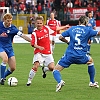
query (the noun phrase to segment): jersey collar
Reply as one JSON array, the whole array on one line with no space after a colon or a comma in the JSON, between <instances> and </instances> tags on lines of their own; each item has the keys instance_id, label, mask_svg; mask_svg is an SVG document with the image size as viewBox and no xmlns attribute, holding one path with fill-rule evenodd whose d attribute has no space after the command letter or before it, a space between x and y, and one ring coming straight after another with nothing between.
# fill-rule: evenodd
<instances>
[{"instance_id":1,"label":"jersey collar","mask_svg":"<svg viewBox=\"0 0 100 100\"><path fill-rule=\"evenodd\" d=\"M3 24L6 29L4 22L3 23ZM12 25L8 26L11 27L11 26Z\"/></svg>"}]
</instances>

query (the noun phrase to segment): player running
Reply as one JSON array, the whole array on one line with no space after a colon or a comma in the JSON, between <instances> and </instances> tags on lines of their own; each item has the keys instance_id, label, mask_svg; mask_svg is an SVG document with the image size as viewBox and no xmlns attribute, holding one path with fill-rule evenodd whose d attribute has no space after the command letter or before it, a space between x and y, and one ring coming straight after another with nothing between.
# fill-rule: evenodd
<instances>
[{"instance_id":1,"label":"player running","mask_svg":"<svg viewBox=\"0 0 100 100\"><path fill-rule=\"evenodd\" d=\"M88 22L87 26L95 30L96 30L96 23L94 19L91 11L89 12L88 13ZM90 54L91 41L93 40L93 37L89 39L87 46L87 54Z\"/></svg>"},{"instance_id":2,"label":"player running","mask_svg":"<svg viewBox=\"0 0 100 100\"><path fill-rule=\"evenodd\" d=\"M46 76L46 71L53 71L54 67L55 66L53 57L50 44L50 33L51 35L54 31L50 29L50 27L46 25L43 25L43 21L44 21L42 16L38 16L35 21L35 25L36 27L33 32L31 36L32 37L31 46L34 47L34 53L33 62L33 66L29 73L28 81L27 82L27 86L30 86L33 78L34 78L39 66L46 66L42 68L43 70L43 78L47 77ZM55 30L58 30L68 27L68 25L60 27L55 27Z\"/></svg>"},{"instance_id":3,"label":"player running","mask_svg":"<svg viewBox=\"0 0 100 100\"><path fill-rule=\"evenodd\" d=\"M55 31L50 35L52 36L51 40L51 44L52 52L54 51L55 45L55 37L58 31L59 33L59 31L53 29L53 28L57 26L61 26L60 20L59 22L58 20L54 18L54 13L52 13L50 14L50 18L51 19L47 20L47 25L52 29Z\"/></svg>"},{"instance_id":4,"label":"player running","mask_svg":"<svg viewBox=\"0 0 100 100\"><path fill-rule=\"evenodd\" d=\"M12 45L13 39L14 36L17 35L30 42L31 42L31 39L29 38L21 32L13 25L12 24L12 20L13 16L9 13L8 13L3 16L3 20L4 21L0 22L0 57L2 60L2 62L0 66L0 76L1 80L0 84L3 85L4 85L5 79L8 75L12 74L12 73L16 68L16 62L14 53ZM6 71L6 66L8 62L9 67Z\"/></svg>"},{"instance_id":5,"label":"player running","mask_svg":"<svg viewBox=\"0 0 100 100\"><path fill-rule=\"evenodd\" d=\"M56 92L60 91L62 87L63 85L64 87L65 82L63 81L61 77L60 72L61 71L65 68L67 68L72 64L87 64L88 66L88 71L90 79L89 85L90 87L94 87L99 88L98 82L96 82L94 78L95 76L95 70L94 63L92 57L91 58L88 54L87 56L87 44L89 39L94 36L99 35L100 35L100 30L99 32L89 27L86 27L86 26L88 22L88 18L85 16L81 16L79 19L79 25L75 26L73 26L67 30L63 32L59 38L62 41L66 43L68 43L68 41L64 38L66 37L70 37L70 42L67 49L66 50L65 54L62 57L58 62L56 66L54 67L53 74L54 78L57 82L58 83L56 87Z\"/></svg>"}]
</instances>

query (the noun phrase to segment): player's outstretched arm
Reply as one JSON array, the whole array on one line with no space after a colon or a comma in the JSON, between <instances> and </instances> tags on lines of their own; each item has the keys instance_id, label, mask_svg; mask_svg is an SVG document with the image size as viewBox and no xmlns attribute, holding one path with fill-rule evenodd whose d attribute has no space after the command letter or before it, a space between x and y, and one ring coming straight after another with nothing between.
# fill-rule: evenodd
<instances>
[{"instance_id":1,"label":"player's outstretched arm","mask_svg":"<svg viewBox=\"0 0 100 100\"><path fill-rule=\"evenodd\" d=\"M63 42L67 43L69 46L69 41L60 35L59 37L59 41L60 40Z\"/></svg>"},{"instance_id":2,"label":"player's outstretched arm","mask_svg":"<svg viewBox=\"0 0 100 100\"><path fill-rule=\"evenodd\" d=\"M58 31L61 30L71 27L68 25L70 24L63 26L57 26L56 30Z\"/></svg>"},{"instance_id":3,"label":"player's outstretched arm","mask_svg":"<svg viewBox=\"0 0 100 100\"><path fill-rule=\"evenodd\" d=\"M31 42L31 39L27 36L21 32L20 31L16 34L19 36L26 40L26 41Z\"/></svg>"},{"instance_id":4,"label":"player's outstretched arm","mask_svg":"<svg viewBox=\"0 0 100 100\"><path fill-rule=\"evenodd\" d=\"M31 42L31 39L27 36L24 34L23 34L19 37L21 37L26 40L26 41Z\"/></svg>"},{"instance_id":5,"label":"player's outstretched arm","mask_svg":"<svg viewBox=\"0 0 100 100\"><path fill-rule=\"evenodd\" d=\"M36 44L33 45L31 41L31 46L38 49L43 50L46 48L40 46Z\"/></svg>"}]
</instances>

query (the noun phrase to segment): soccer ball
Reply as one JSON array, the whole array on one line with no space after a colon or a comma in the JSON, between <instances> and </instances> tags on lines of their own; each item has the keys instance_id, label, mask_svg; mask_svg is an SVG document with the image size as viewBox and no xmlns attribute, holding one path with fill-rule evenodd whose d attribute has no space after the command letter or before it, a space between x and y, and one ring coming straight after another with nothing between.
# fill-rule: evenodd
<instances>
[{"instance_id":1,"label":"soccer ball","mask_svg":"<svg viewBox=\"0 0 100 100\"><path fill-rule=\"evenodd\" d=\"M17 86L18 82L17 78L14 77L10 77L8 80L8 85L11 86Z\"/></svg>"}]
</instances>

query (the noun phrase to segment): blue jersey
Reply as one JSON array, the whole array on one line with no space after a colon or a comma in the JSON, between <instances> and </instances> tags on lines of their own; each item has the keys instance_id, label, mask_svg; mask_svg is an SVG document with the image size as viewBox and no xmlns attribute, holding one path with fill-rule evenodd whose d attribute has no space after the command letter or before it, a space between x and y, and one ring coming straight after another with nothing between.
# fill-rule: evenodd
<instances>
[{"instance_id":1,"label":"blue jersey","mask_svg":"<svg viewBox=\"0 0 100 100\"><path fill-rule=\"evenodd\" d=\"M13 25L12 25L9 27L8 28L4 27L4 26L3 22L0 22L0 47L7 48L8 47L12 47L12 44L13 38L16 34L17 36L17 34L19 30ZM5 35L6 34L8 35Z\"/></svg>"},{"instance_id":2,"label":"blue jersey","mask_svg":"<svg viewBox=\"0 0 100 100\"><path fill-rule=\"evenodd\" d=\"M83 26L84 25L80 25L76 26L73 26L61 34L63 37L70 37L70 42L68 47L66 51L66 54L72 54L74 56L79 57L77 56L82 56L87 53L87 45L88 41L91 37L96 36L96 33L97 35L98 31L94 30L89 27Z\"/></svg>"},{"instance_id":3,"label":"blue jersey","mask_svg":"<svg viewBox=\"0 0 100 100\"><path fill-rule=\"evenodd\" d=\"M91 37L96 36L96 35L98 31L93 30L92 28L81 25L79 27L79 25L77 26L73 26L64 32L62 34L63 37L70 37L70 42L68 47L64 55L58 62L59 65L64 67L65 68L69 67L71 64L85 64L89 61L90 57L91 56L87 55L87 45L88 41Z\"/></svg>"},{"instance_id":4,"label":"blue jersey","mask_svg":"<svg viewBox=\"0 0 100 100\"><path fill-rule=\"evenodd\" d=\"M94 19L95 18L90 18L88 21L88 25L86 25L92 28L96 27L96 23Z\"/></svg>"}]
</instances>

